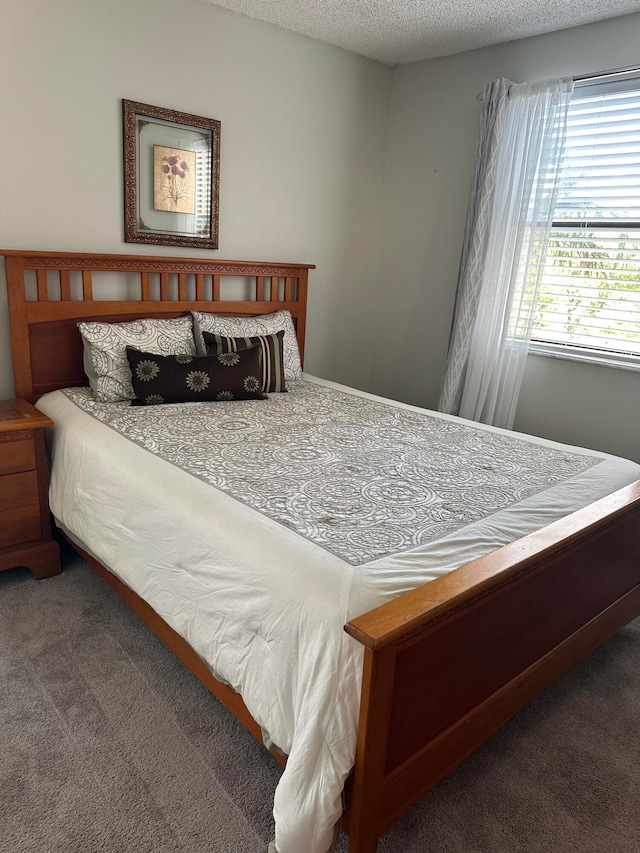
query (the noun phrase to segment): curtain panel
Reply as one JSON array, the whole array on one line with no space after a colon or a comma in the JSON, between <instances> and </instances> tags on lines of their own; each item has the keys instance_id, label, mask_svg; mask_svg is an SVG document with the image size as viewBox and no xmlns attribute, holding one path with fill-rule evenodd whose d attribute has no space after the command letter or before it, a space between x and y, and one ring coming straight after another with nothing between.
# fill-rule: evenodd
<instances>
[{"instance_id":1,"label":"curtain panel","mask_svg":"<svg viewBox=\"0 0 640 853\"><path fill-rule=\"evenodd\" d=\"M480 132L460 266L453 325L439 405L440 411L511 429L523 375L557 193L559 169L565 141L567 109L573 88L572 77L519 85L502 78L484 86Z\"/></svg>"}]
</instances>

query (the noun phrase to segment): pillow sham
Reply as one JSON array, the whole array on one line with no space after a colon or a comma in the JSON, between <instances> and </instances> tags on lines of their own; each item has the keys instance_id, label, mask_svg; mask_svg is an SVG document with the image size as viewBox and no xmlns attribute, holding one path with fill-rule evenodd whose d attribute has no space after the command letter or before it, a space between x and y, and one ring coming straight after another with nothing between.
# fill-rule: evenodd
<instances>
[{"instance_id":1,"label":"pillow sham","mask_svg":"<svg viewBox=\"0 0 640 853\"><path fill-rule=\"evenodd\" d=\"M263 336L276 333L280 330L284 330L283 349L284 377L287 388L301 379L302 369L296 334L291 314L286 310L280 310L271 314L252 317L235 317L192 311L194 322L194 335L198 354L203 355L207 352L202 335L204 331L215 334L237 338L246 337Z\"/></svg>"},{"instance_id":2,"label":"pillow sham","mask_svg":"<svg viewBox=\"0 0 640 853\"><path fill-rule=\"evenodd\" d=\"M287 392L284 376L283 347L284 329L271 335L244 337L229 337L204 331L202 335L208 354L217 354L240 351L255 345L259 346L262 354L262 390L266 393L272 393Z\"/></svg>"},{"instance_id":3,"label":"pillow sham","mask_svg":"<svg viewBox=\"0 0 640 853\"><path fill-rule=\"evenodd\" d=\"M79 322L78 326L84 345L84 368L94 395L100 402L114 402L134 399L135 395L126 350L128 345L156 355L196 354L192 316L185 317L164 319L148 318L118 323L94 322Z\"/></svg>"},{"instance_id":4,"label":"pillow sham","mask_svg":"<svg viewBox=\"0 0 640 853\"><path fill-rule=\"evenodd\" d=\"M136 398L134 404L149 405L167 403L202 401L224 401L248 399L267 399L262 392L262 361L260 345L255 345L238 352L222 353L218 355L194 356L183 354L164 356L127 347L126 352Z\"/></svg>"}]
</instances>

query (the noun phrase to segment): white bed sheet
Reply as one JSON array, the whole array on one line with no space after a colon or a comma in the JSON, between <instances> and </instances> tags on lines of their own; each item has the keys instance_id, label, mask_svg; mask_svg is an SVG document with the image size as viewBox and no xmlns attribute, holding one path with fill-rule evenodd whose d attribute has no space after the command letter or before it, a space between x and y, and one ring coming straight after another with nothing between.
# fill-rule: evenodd
<instances>
[{"instance_id":1,"label":"white bed sheet","mask_svg":"<svg viewBox=\"0 0 640 853\"><path fill-rule=\"evenodd\" d=\"M626 460L529 437L529 441L601 459L579 475L437 541L356 567L205 482L149 453L77 407L60 391L41 397L37 406L55 420L50 500L54 517L107 567L153 607L208 663L215 675L240 692L251 714L289 758L274 798L277 853L327 853L341 809L341 792L354 761L362 657L360 646L343 631L343 625L353 617L549 523L639 478L640 466ZM374 400L381 398L308 376L309 381ZM473 423L480 430L503 432Z\"/></svg>"}]
</instances>

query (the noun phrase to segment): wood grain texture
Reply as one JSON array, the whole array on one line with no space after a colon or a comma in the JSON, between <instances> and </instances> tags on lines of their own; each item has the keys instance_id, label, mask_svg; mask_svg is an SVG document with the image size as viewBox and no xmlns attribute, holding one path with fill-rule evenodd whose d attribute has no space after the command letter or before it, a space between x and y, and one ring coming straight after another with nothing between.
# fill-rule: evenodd
<instances>
[{"instance_id":1,"label":"wood grain texture","mask_svg":"<svg viewBox=\"0 0 640 853\"><path fill-rule=\"evenodd\" d=\"M11 440L13 437L11 433L5 433L9 440L4 441L0 443L0 475L15 473L35 469L35 453L34 442L30 431L19 431L17 439Z\"/></svg>"},{"instance_id":2,"label":"wood grain texture","mask_svg":"<svg viewBox=\"0 0 640 853\"><path fill-rule=\"evenodd\" d=\"M475 707L385 776L382 795L383 812L380 816L380 831L384 831L390 827L446 775L511 717L574 664L611 635L631 621L640 613L640 587L636 587L512 680L482 703Z\"/></svg>"},{"instance_id":3,"label":"wood grain texture","mask_svg":"<svg viewBox=\"0 0 640 853\"><path fill-rule=\"evenodd\" d=\"M370 649L365 650L362 692L358 733L356 762L349 792L349 801L345 817L345 826L350 838L350 851L355 850L359 853L374 853L381 830L380 816L385 812L382 800L384 793L385 768L390 732L394 684L396 648L390 644L376 654Z\"/></svg>"},{"instance_id":4,"label":"wood grain texture","mask_svg":"<svg viewBox=\"0 0 640 853\"><path fill-rule=\"evenodd\" d=\"M61 569L58 545L52 540L48 501L48 471L44 440L44 428L53 424L52 420L23 399L0 401L0 571L26 565L38 579L60 573Z\"/></svg>"},{"instance_id":5,"label":"wood grain texture","mask_svg":"<svg viewBox=\"0 0 640 853\"><path fill-rule=\"evenodd\" d=\"M0 483L0 514L9 510L38 505L38 487L37 476L35 470L4 475Z\"/></svg>"},{"instance_id":6,"label":"wood grain texture","mask_svg":"<svg viewBox=\"0 0 640 853\"><path fill-rule=\"evenodd\" d=\"M40 542L28 543L12 548L8 551L0 550L0 571L17 567L27 567L38 581L61 574L60 554L57 542L50 541L44 543Z\"/></svg>"},{"instance_id":7,"label":"wood grain texture","mask_svg":"<svg viewBox=\"0 0 640 853\"><path fill-rule=\"evenodd\" d=\"M39 506L36 504L25 507L10 508L0 512L0 549L13 549L16 545L40 539L41 533ZM15 556L10 560L11 564L5 568L21 565ZM0 492L3 487L0 483Z\"/></svg>"}]
</instances>

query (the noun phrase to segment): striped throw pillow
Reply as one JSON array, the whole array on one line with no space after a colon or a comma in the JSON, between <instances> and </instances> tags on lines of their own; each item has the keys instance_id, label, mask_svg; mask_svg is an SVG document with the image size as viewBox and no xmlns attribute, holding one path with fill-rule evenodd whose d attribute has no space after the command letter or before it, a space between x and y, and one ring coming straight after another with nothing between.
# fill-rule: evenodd
<instances>
[{"instance_id":1,"label":"striped throw pillow","mask_svg":"<svg viewBox=\"0 0 640 853\"><path fill-rule=\"evenodd\" d=\"M284 329L275 333L261 336L241 337L230 337L205 331L201 332L207 349L207 354L216 355L229 352L237 352L258 345L262 354L262 391L276 393L286 391L283 355L284 347Z\"/></svg>"}]
</instances>

